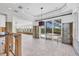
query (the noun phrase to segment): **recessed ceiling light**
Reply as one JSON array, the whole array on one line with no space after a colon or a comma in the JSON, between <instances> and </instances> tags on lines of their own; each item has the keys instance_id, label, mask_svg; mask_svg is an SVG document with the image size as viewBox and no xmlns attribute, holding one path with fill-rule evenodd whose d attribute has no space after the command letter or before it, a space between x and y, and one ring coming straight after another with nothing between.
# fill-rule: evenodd
<instances>
[{"instance_id":1,"label":"recessed ceiling light","mask_svg":"<svg viewBox=\"0 0 79 59\"><path fill-rule=\"evenodd\" d=\"M40 8L43 9L43 7Z\"/></svg>"},{"instance_id":2,"label":"recessed ceiling light","mask_svg":"<svg viewBox=\"0 0 79 59\"><path fill-rule=\"evenodd\" d=\"M10 10L13 8L8 8Z\"/></svg>"},{"instance_id":3,"label":"recessed ceiling light","mask_svg":"<svg viewBox=\"0 0 79 59\"><path fill-rule=\"evenodd\" d=\"M26 9L29 10L29 8Z\"/></svg>"},{"instance_id":4,"label":"recessed ceiling light","mask_svg":"<svg viewBox=\"0 0 79 59\"><path fill-rule=\"evenodd\" d=\"M22 6L18 6L19 9L23 9L23 7Z\"/></svg>"},{"instance_id":5,"label":"recessed ceiling light","mask_svg":"<svg viewBox=\"0 0 79 59\"><path fill-rule=\"evenodd\" d=\"M18 10L14 10L15 13L18 13Z\"/></svg>"}]
</instances>

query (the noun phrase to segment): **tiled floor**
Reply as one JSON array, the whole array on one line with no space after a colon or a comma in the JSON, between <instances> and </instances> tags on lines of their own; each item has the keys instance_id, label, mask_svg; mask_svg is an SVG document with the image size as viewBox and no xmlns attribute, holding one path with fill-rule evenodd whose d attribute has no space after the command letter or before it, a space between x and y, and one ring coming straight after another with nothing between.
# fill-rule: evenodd
<instances>
[{"instance_id":1,"label":"tiled floor","mask_svg":"<svg viewBox=\"0 0 79 59\"><path fill-rule=\"evenodd\" d=\"M72 47L72 46L60 43L61 42L56 43L58 42L52 40L38 39L33 39L31 35L24 35L23 33L22 38L22 55L25 56L76 56L76 55Z\"/></svg>"}]
</instances>

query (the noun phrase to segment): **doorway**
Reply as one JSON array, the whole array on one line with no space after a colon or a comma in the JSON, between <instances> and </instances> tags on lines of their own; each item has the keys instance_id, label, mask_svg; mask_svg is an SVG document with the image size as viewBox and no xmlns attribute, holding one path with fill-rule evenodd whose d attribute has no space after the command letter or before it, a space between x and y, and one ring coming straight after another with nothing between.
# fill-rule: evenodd
<instances>
[{"instance_id":1,"label":"doorway","mask_svg":"<svg viewBox=\"0 0 79 59\"><path fill-rule=\"evenodd\" d=\"M73 45L73 23L63 23L62 26L62 43Z\"/></svg>"}]
</instances>

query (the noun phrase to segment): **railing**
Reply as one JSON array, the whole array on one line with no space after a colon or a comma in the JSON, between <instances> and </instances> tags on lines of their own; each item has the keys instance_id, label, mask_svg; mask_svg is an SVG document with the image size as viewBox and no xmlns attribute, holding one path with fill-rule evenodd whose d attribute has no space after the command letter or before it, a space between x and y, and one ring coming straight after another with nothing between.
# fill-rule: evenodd
<instances>
[{"instance_id":1,"label":"railing","mask_svg":"<svg viewBox=\"0 0 79 59\"><path fill-rule=\"evenodd\" d=\"M5 50L6 56L12 55L17 56L21 56L21 50L22 52L21 47L21 34L19 33L7 33L6 37L5 38Z\"/></svg>"}]
</instances>

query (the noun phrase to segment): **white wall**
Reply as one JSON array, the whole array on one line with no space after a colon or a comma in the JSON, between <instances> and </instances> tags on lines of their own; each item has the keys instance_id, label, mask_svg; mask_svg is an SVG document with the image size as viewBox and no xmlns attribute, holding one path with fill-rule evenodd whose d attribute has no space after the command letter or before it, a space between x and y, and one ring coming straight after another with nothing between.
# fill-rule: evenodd
<instances>
[{"instance_id":1,"label":"white wall","mask_svg":"<svg viewBox=\"0 0 79 59\"><path fill-rule=\"evenodd\" d=\"M73 46L76 52L76 54L77 52L79 56L79 11L78 11L74 13L73 14L74 23L73 27L74 25L73 30L74 30L73 35L73 39L74 37L73 42Z\"/></svg>"},{"instance_id":2,"label":"white wall","mask_svg":"<svg viewBox=\"0 0 79 59\"><path fill-rule=\"evenodd\" d=\"M6 18L5 15L0 14L0 27L5 27Z\"/></svg>"},{"instance_id":3,"label":"white wall","mask_svg":"<svg viewBox=\"0 0 79 59\"><path fill-rule=\"evenodd\" d=\"M32 26L32 22L30 21L28 21L24 19L22 19L18 17L14 16L13 19L13 31L15 34L16 30L17 27L23 28L23 26Z\"/></svg>"},{"instance_id":4,"label":"white wall","mask_svg":"<svg viewBox=\"0 0 79 59\"><path fill-rule=\"evenodd\" d=\"M67 23L72 22L75 20L72 18L72 14L70 15L69 15L58 17L50 19L51 20L61 19L62 24L63 23Z\"/></svg>"}]
</instances>

